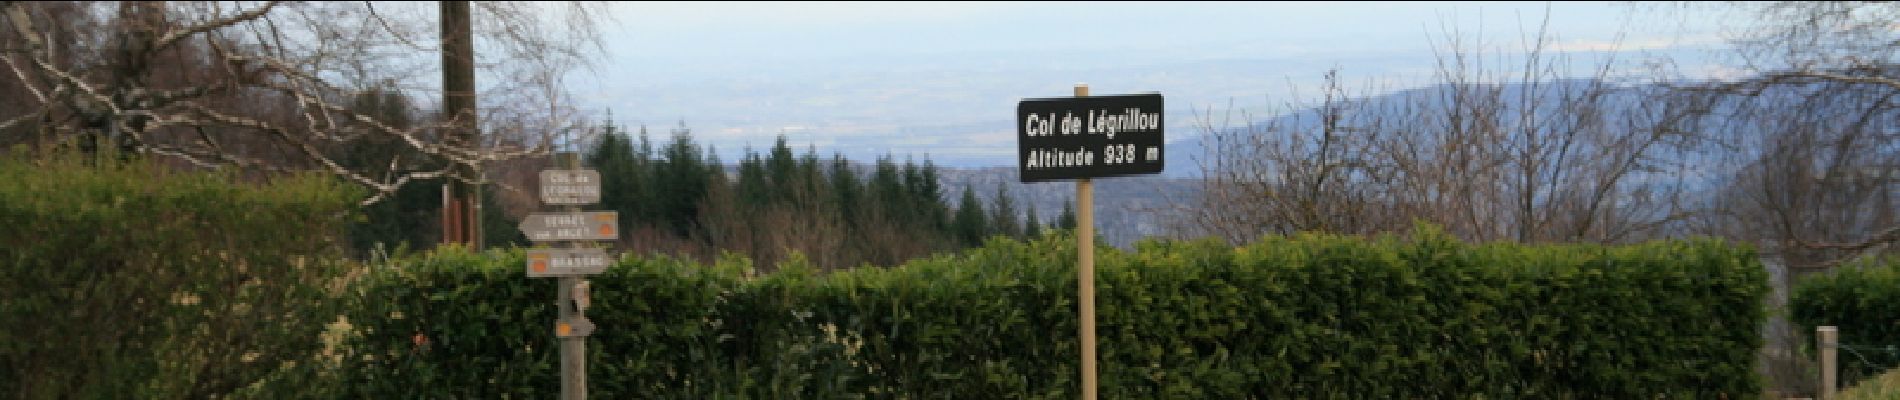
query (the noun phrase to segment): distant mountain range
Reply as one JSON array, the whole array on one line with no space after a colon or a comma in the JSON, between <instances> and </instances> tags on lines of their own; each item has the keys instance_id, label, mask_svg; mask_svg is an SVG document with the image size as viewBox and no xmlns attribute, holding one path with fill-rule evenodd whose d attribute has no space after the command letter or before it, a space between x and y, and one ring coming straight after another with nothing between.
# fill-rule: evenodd
<instances>
[{"instance_id":1,"label":"distant mountain range","mask_svg":"<svg viewBox=\"0 0 1900 400\"><path fill-rule=\"evenodd\" d=\"M1200 132L1181 132L1171 120L1169 135L1177 138L1166 145L1167 170L1161 175L1113 178L1097 180L1098 228L1111 244L1123 247L1142 237L1166 234L1163 222L1168 214L1158 213L1173 203L1187 205L1200 194L1202 169L1196 163L1205 156L1209 139ZM945 196L955 201L965 184L978 191L979 198L990 199L998 182L1004 182L1021 211L1024 203L1035 203L1040 216L1052 219L1074 195L1073 183L1020 184L1015 166L1001 167L950 169L945 172ZM1786 129L1731 120L1738 106L1794 105L1812 93L1840 88L1788 86L1773 88L1756 97L1737 102L1722 103L1707 117L1680 126L1712 137L1729 139L1759 137L1768 129ZM1668 153L1672 161L1684 163L1684 170L1693 171L1683 182L1695 198L1707 200L1717 195L1714 185L1726 177L1724 172L1739 167L1738 160L1724 157L1735 149L1722 149L1729 140L1692 140L1685 151ZM1551 123L1566 112L1554 94L1565 91L1572 93L1596 83L1589 80L1561 80L1529 85L1519 84L1483 85L1484 89L1497 89L1501 103L1514 107L1524 104L1525 95L1541 94L1536 113L1529 114L1543 124ZM1657 96L1665 88L1655 85L1612 85L1602 100L1602 120L1614 124L1636 117L1655 117ZM1426 113L1442 112L1450 103L1453 86L1443 84L1399 91L1357 100L1363 105L1377 109L1409 108ZM1249 133L1248 129L1278 124L1285 132L1315 129L1321 120L1317 109L1305 109L1251 122L1236 121L1230 132ZM1635 171L1624 182L1671 182L1670 171ZM1526 115L1509 110L1502 119L1503 129L1514 129ZM1821 108L1859 109L1868 106L1863 101L1848 99L1839 105L1817 105ZM1840 118L1822 115L1807 123L1846 123L1834 119L1851 117L1842 112Z\"/></svg>"},{"instance_id":2,"label":"distant mountain range","mask_svg":"<svg viewBox=\"0 0 1900 400\"><path fill-rule=\"evenodd\" d=\"M1166 145L1167 166L1164 174L1097 179L1095 189L1098 232L1112 245L1125 247L1141 238L1167 234L1165 223L1169 206L1189 204L1200 195L1202 171L1197 164L1207 149L1203 132L1181 128L1187 124L1171 109L1168 135L1175 138ZM1010 166L971 167L963 163L946 163L943 157L931 157L939 166L944 198L954 207L965 189L974 190L988 209L999 184L1009 193L1019 213L1026 213L1031 203L1045 224L1054 222L1065 204L1073 203L1075 191L1073 182L1019 183L1019 174L1013 160L1004 159ZM1437 85L1394 92L1358 100L1363 104L1377 108L1411 107L1417 110L1443 110L1448 104L1451 85ZM1655 110L1647 106L1658 86L1619 86L1602 101L1606 121L1615 121ZM1319 123L1318 110L1306 109L1246 123L1235 121L1239 126L1227 128L1234 132L1276 124L1286 130L1296 131L1314 128ZM1498 89L1504 105L1518 105L1523 96L1543 90L1545 94L1565 89L1578 89L1593 83L1586 80L1562 80L1535 85L1508 84L1488 87ZM1712 182L1723 168L1721 159L1685 159L1707 173L1691 184L1691 188ZM1700 127L1722 135L1754 135L1767 128L1734 124L1723 121L1708 121L1721 124ZM1776 89L1753 101L1768 102L1794 99L1809 89ZM1539 105L1539 119L1549 120L1563 110L1554 100ZM1700 144L1712 148L1682 153L1689 157L1712 157L1714 142ZM913 132L928 137L929 128L916 128ZM1508 127L1519 122L1508 116L1503 122ZM1631 182L1643 182L1643 176L1629 178ZM868 176L868 165L861 165L863 175ZM945 127L965 130L970 127ZM856 160L860 156L846 154Z\"/></svg>"}]
</instances>

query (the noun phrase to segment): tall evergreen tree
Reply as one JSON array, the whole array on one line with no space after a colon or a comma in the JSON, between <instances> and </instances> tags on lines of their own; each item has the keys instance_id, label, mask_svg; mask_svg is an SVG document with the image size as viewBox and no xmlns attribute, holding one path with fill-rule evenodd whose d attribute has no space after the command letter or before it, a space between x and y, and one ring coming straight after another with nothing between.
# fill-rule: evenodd
<instances>
[{"instance_id":1,"label":"tall evergreen tree","mask_svg":"<svg viewBox=\"0 0 1900 400\"><path fill-rule=\"evenodd\" d=\"M664 158L655 171L655 201L662 226L678 237L688 237L696 231L699 204L705 197L710 174L707 166L700 149L692 140L690 133L682 120L680 127L674 130L672 141L662 150Z\"/></svg>"},{"instance_id":2,"label":"tall evergreen tree","mask_svg":"<svg viewBox=\"0 0 1900 400\"><path fill-rule=\"evenodd\" d=\"M929 221L926 201L933 200L925 198L923 194L923 178L921 170L911 159L907 158L901 169L901 180L903 188L899 205L905 212L899 215L904 217L905 226L912 228L923 228L934 227Z\"/></svg>"},{"instance_id":3,"label":"tall evergreen tree","mask_svg":"<svg viewBox=\"0 0 1900 400\"><path fill-rule=\"evenodd\" d=\"M634 215L632 219L637 225L630 225L622 228L629 229L658 223L661 219L660 209L654 204L659 195L655 185L655 151L647 128L644 124L640 127L634 153L636 171L629 178L635 184L629 185L637 188L629 198L629 203L617 208Z\"/></svg>"},{"instance_id":4,"label":"tall evergreen tree","mask_svg":"<svg viewBox=\"0 0 1900 400\"><path fill-rule=\"evenodd\" d=\"M609 121L605 121L600 139L585 157L585 167L598 171L601 176L601 206L606 209L617 211L623 234L643 224L641 209L646 205L645 194L649 192L646 183L645 161L635 148L633 140L626 136L626 132Z\"/></svg>"},{"instance_id":5,"label":"tall evergreen tree","mask_svg":"<svg viewBox=\"0 0 1900 400\"><path fill-rule=\"evenodd\" d=\"M917 191L920 198L920 209L930 227L942 231L947 224L948 208L945 202L940 184L939 171L930 159L926 158L920 173L921 180Z\"/></svg>"},{"instance_id":6,"label":"tall evergreen tree","mask_svg":"<svg viewBox=\"0 0 1900 400\"><path fill-rule=\"evenodd\" d=\"M966 186L957 210L951 224L951 230L962 245L967 246L979 246L983 240L991 231L986 222L987 216L983 209L981 202L973 190Z\"/></svg>"},{"instance_id":7,"label":"tall evergreen tree","mask_svg":"<svg viewBox=\"0 0 1900 400\"><path fill-rule=\"evenodd\" d=\"M766 162L748 148L745 156L740 162L738 170L737 193L738 201L742 208L748 210L764 208L775 195L771 192L774 190L767 176Z\"/></svg>"},{"instance_id":8,"label":"tall evergreen tree","mask_svg":"<svg viewBox=\"0 0 1900 400\"><path fill-rule=\"evenodd\" d=\"M388 248L403 246L419 248L435 242L439 236L438 215L441 205L440 184L418 184L404 186L384 200L363 209L363 219L350 227L351 248L361 257L379 245ZM440 163L417 152L400 150L407 148L393 143L394 138L377 137L353 142L343 148L337 159L344 167L354 170L386 170L394 163L397 171L439 167ZM350 106L354 112L366 115L386 125L399 129L409 129L414 123L410 103L406 95L398 91L372 88L353 97Z\"/></svg>"},{"instance_id":9,"label":"tall evergreen tree","mask_svg":"<svg viewBox=\"0 0 1900 400\"><path fill-rule=\"evenodd\" d=\"M779 202L791 198L795 187L794 178L797 174L796 159L787 143L787 137L781 133L776 139L774 144L765 160L765 168L768 173L772 197Z\"/></svg>"},{"instance_id":10,"label":"tall evergreen tree","mask_svg":"<svg viewBox=\"0 0 1900 400\"><path fill-rule=\"evenodd\" d=\"M1023 236L1021 225L1018 221L1014 208L1013 201L1007 192L1007 183L999 181L992 203L989 225L993 233L1014 238L1019 238Z\"/></svg>"},{"instance_id":11,"label":"tall evergreen tree","mask_svg":"<svg viewBox=\"0 0 1900 400\"><path fill-rule=\"evenodd\" d=\"M796 179L798 194L795 198L805 202L815 202L825 210L835 210L835 205L825 200L820 191L827 189L825 182L825 177L820 168L820 162L815 147L808 145L807 152L799 157ZM800 204L800 206L814 206L814 204Z\"/></svg>"},{"instance_id":12,"label":"tall evergreen tree","mask_svg":"<svg viewBox=\"0 0 1900 400\"><path fill-rule=\"evenodd\" d=\"M858 225L862 187L850 163L840 154L834 154L829 172L830 195L837 211L843 219L848 229L855 229Z\"/></svg>"},{"instance_id":13,"label":"tall evergreen tree","mask_svg":"<svg viewBox=\"0 0 1900 400\"><path fill-rule=\"evenodd\" d=\"M873 211L888 221L897 222L899 216L907 210L905 191L902 181L901 173L890 156L886 155L877 160L867 189L871 196L871 203L875 205Z\"/></svg>"}]
</instances>

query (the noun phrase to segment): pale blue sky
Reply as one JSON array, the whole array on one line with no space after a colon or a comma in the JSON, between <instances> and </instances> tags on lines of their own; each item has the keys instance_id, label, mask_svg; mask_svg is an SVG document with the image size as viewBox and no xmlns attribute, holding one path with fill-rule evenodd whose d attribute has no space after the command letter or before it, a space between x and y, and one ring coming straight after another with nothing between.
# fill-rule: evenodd
<instances>
[{"instance_id":1,"label":"pale blue sky","mask_svg":"<svg viewBox=\"0 0 1900 400\"><path fill-rule=\"evenodd\" d=\"M1005 165L1015 151L1010 121L1018 98L1066 95L1072 83L1087 82L1100 94L1158 90L1168 97L1171 139L1187 136L1187 110L1234 104L1260 115L1289 99L1289 87L1310 87L1329 67L1339 67L1350 83L1376 79L1390 86L1415 86L1429 79L1433 45L1454 29L1469 39L1481 39L1489 52L1518 50L1548 10L1558 49L1574 51L1585 62L1602 56L1601 49L1676 52L1721 44L1708 14L1633 12L1630 4L1606 2L1416 2L1360 3L1309 2L895 3L827 2L800 3L622 2L610 6L617 24L604 28L607 53L595 70L570 79L584 108L612 110L617 121L665 129L683 119L700 139L731 155L744 145L764 146L783 132L797 145L816 144L822 152L842 151L854 159L882 153L925 155L953 164ZM1633 52L1618 59L1640 61Z\"/></svg>"}]
</instances>

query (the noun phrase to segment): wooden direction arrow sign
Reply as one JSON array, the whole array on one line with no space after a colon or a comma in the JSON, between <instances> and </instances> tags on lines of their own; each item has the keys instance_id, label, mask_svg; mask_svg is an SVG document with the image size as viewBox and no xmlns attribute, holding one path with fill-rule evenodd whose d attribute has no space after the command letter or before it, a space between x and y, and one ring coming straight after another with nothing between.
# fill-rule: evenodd
<instances>
[{"instance_id":1,"label":"wooden direction arrow sign","mask_svg":"<svg viewBox=\"0 0 1900 400\"><path fill-rule=\"evenodd\" d=\"M617 224L617 213L610 211L596 212L536 213L531 214L521 222L519 228L529 240L537 242L558 241L615 240L619 231Z\"/></svg>"},{"instance_id":2,"label":"wooden direction arrow sign","mask_svg":"<svg viewBox=\"0 0 1900 400\"><path fill-rule=\"evenodd\" d=\"M578 205L595 204L599 202L601 197L600 182L600 175L596 170L543 170L540 174L540 198L544 204L557 205Z\"/></svg>"},{"instance_id":3,"label":"wooden direction arrow sign","mask_svg":"<svg viewBox=\"0 0 1900 400\"><path fill-rule=\"evenodd\" d=\"M595 248L577 248L573 249L529 249L526 254L527 264L527 277L539 277L582 276L602 273L613 261L603 249Z\"/></svg>"},{"instance_id":4,"label":"wooden direction arrow sign","mask_svg":"<svg viewBox=\"0 0 1900 400\"><path fill-rule=\"evenodd\" d=\"M591 335L596 326L588 319L583 316L578 316L575 318L565 318L557 321L555 329L556 336L564 338L573 337L585 337Z\"/></svg>"}]
</instances>

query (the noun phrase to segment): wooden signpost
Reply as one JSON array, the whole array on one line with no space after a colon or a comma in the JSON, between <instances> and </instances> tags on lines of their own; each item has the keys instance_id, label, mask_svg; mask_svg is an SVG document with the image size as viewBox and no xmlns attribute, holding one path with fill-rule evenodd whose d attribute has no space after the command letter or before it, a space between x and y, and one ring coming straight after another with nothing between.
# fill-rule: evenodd
<instances>
[{"instance_id":1,"label":"wooden signpost","mask_svg":"<svg viewBox=\"0 0 1900 400\"><path fill-rule=\"evenodd\" d=\"M592 170L545 170L540 173L540 197L544 204L555 205L583 205L599 203L601 194L599 172Z\"/></svg>"},{"instance_id":2,"label":"wooden signpost","mask_svg":"<svg viewBox=\"0 0 1900 400\"><path fill-rule=\"evenodd\" d=\"M533 242L566 242L567 248L541 248L528 250L525 267L528 278L558 277L557 304L560 313L552 331L560 342L561 399L586 399L585 340L596 327L583 313L591 304L590 286L584 276L602 273L614 260L604 249L581 246L583 241L616 240L619 233L617 212L582 212L578 206L598 203L600 199L600 179L597 171L579 169L573 154L567 154L569 169L541 171L540 198L544 204L565 205L563 212L530 214L518 227Z\"/></svg>"},{"instance_id":3,"label":"wooden signpost","mask_svg":"<svg viewBox=\"0 0 1900 400\"><path fill-rule=\"evenodd\" d=\"M1081 399L1097 399L1097 383L1094 284L1094 216L1091 178L1100 177L1161 173L1164 165L1162 154L1164 124L1163 99L1160 94L1148 94L1090 97L1087 84L1076 84L1073 97L1061 98L1027 99L1020 102L1017 112L1020 180L1026 182L1075 179L1077 192L1078 287L1079 331L1081 350Z\"/></svg>"},{"instance_id":4,"label":"wooden signpost","mask_svg":"<svg viewBox=\"0 0 1900 400\"><path fill-rule=\"evenodd\" d=\"M528 262L527 276L532 278L592 275L602 273L613 260L602 248L573 248L571 249L528 249L526 255Z\"/></svg>"},{"instance_id":5,"label":"wooden signpost","mask_svg":"<svg viewBox=\"0 0 1900 400\"><path fill-rule=\"evenodd\" d=\"M530 241L541 242L616 240L619 231L617 213L612 211L600 212L581 212L571 211L558 213L532 213L522 220L518 227Z\"/></svg>"}]
</instances>

